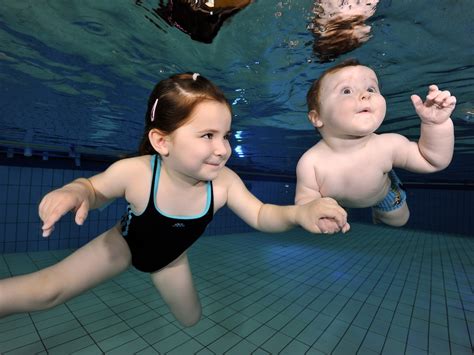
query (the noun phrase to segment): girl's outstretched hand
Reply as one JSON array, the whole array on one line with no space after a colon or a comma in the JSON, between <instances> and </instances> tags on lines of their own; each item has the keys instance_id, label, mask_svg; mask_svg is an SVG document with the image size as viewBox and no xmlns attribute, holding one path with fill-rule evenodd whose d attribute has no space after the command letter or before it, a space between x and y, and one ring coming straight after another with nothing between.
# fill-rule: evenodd
<instances>
[{"instance_id":1,"label":"girl's outstretched hand","mask_svg":"<svg viewBox=\"0 0 474 355\"><path fill-rule=\"evenodd\" d=\"M350 229L350 225L347 222L347 212L341 207L338 204L334 199L327 197L322 197L314 200L306 204L298 206L299 207L296 215L297 223L310 232L317 233L332 234L341 231L344 233Z\"/></svg>"},{"instance_id":2,"label":"girl's outstretched hand","mask_svg":"<svg viewBox=\"0 0 474 355\"><path fill-rule=\"evenodd\" d=\"M70 211L76 211L75 222L81 226L87 217L89 209L89 198L81 186L75 186L74 184L70 184L49 193L43 198L39 206L39 216L43 222L42 231L42 237L48 237L53 232L55 223L65 214Z\"/></svg>"},{"instance_id":3,"label":"girl's outstretched hand","mask_svg":"<svg viewBox=\"0 0 474 355\"><path fill-rule=\"evenodd\" d=\"M448 90L442 91L435 85L430 85L428 94L424 103L418 95L412 95L411 99L417 113L425 124L440 124L448 120L456 104L456 97L451 95L451 94Z\"/></svg>"}]
</instances>

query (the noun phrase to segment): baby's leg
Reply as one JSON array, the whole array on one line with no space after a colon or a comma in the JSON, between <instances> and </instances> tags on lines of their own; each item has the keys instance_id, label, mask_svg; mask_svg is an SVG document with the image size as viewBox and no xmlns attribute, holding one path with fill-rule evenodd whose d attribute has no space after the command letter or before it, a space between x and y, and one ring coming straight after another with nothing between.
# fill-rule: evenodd
<instances>
[{"instance_id":1,"label":"baby's leg","mask_svg":"<svg viewBox=\"0 0 474 355\"><path fill-rule=\"evenodd\" d=\"M13 313L47 309L65 302L75 296L124 271L130 264L131 256L128 246L121 235L119 229L115 226L88 243L61 261L56 264L33 273L0 280L0 318Z\"/></svg>"},{"instance_id":2,"label":"baby's leg","mask_svg":"<svg viewBox=\"0 0 474 355\"><path fill-rule=\"evenodd\" d=\"M184 326L188 327L197 323L201 316L201 306L193 281L188 259L185 252L180 257L164 268L150 275L152 280L164 300L170 308L176 319Z\"/></svg>"},{"instance_id":3,"label":"baby's leg","mask_svg":"<svg viewBox=\"0 0 474 355\"><path fill-rule=\"evenodd\" d=\"M408 207L405 200L400 207L394 210L390 211L382 211L376 208L372 208L373 223L383 223L395 227L400 227L406 224L409 218L410 214Z\"/></svg>"}]
</instances>

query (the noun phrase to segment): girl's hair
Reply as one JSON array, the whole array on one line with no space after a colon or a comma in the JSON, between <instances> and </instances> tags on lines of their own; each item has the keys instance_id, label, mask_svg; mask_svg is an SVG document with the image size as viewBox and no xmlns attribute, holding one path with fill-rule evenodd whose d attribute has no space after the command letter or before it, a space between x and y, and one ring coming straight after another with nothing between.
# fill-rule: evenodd
<instances>
[{"instance_id":1,"label":"girl's hair","mask_svg":"<svg viewBox=\"0 0 474 355\"><path fill-rule=\"evenodd\" d=\"M231 107L221 90L207 79L197 73L184 73L170 76L170 77L159 82L154 88L148 100L147 111L145 117L145 126L144 133L139 148L139 155L155 154L157 153L149 142L148 133L153 129L157 129L165 134L170 134L187 122L196 106L203 101L216 101L225 104L231 112Z\"/></svg>"}]
</instances>

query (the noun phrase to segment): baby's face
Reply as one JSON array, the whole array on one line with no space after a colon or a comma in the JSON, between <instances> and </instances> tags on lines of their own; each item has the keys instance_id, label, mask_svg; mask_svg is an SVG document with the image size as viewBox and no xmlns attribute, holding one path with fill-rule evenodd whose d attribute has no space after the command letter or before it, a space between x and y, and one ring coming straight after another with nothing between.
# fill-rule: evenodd
<instances>
[{"instance_id":1,"label":"baby's face","mask_svg":"<svg viewBox=\"0 0 474 355\"><path fill-rule=\"evenodd\" d=\"M319 99L320 105L318 117L322 124L320 129L325 136L332 135L340 137L359 137L366 136L374 132L381 124L385 116L386 110L386 104L385 100L381 94L378 85L378 81L375 72L369 68L364 66L348 66L327 75L323 79L321 85Z\"/></svg>"}]
</instances>

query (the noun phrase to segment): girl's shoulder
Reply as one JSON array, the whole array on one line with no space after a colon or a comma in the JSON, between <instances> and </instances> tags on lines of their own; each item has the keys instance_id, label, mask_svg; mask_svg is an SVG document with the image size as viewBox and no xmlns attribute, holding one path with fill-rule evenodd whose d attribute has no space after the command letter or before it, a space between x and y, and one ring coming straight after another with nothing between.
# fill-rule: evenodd
<instances>
[{"instance_id":1,"label":"girl's shoulder","mask_svg":"<svg viewBox=\"0 0 474 355\"><path fill-rule=\"evenodd\" d=\"M230 187L233 183L241 181L240 177L232 170L229 168L225 166L219 173L217 177L213 180L213 185L216 187L226 187L226 188Z\"/></svg>"},{"instance_id":2,"label":"girl's shoulder","mask_svg":"<svg viewBox=\"0 0 474 355\"><path fill-rule=\"evenodd\" d=\"M126 179L132 176L142 175L151 170L151 155L145 155L141 156L120 159L111 164L103 173L104 176L121 177Z\"/></svg>"},{"instance_id":3,"label":"girl's shoulder","mask_svg":"<svg viewBox=\"0 0 474 355\"><path fill-rule=\"evenodd\" d=\"M226 166L224 166L217 176L213 181L214 185L216 183L223 183L231 181L236 178L238 178L238 175L232 170Z\"/></svg>"},{"instance_id":4,"label":"girl's shoulder","mask_svg":"<svg viewBox=\"0 0 474 355\"><path fill-rule=\"evenodd\" d=\"M118 160L111 165L112 168L114 166L121 169L142 169L146 168L150 169L151 167L152 156L148 155L143 155L141 156L140 156L125 158Z\"/></svg>"}]
</instances>

